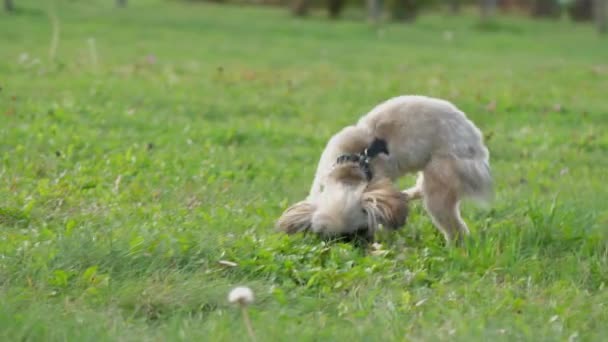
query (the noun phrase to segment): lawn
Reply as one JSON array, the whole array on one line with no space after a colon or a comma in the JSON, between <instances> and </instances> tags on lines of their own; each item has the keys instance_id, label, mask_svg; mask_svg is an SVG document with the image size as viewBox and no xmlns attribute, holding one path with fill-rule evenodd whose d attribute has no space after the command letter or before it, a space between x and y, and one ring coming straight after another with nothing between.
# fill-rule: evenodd
<instances>
[{"instance_id":1,"label":"lawn","mask_svg":"<svg viewBox=\"0 0 608 342\"><path fill-rule=\"evenodd\" d=\"M18 0L19 12L0 15L0 340L6 341L242 341L248 338L239 310L226 301L230 288L247 284L257 297L249 312L258 341L430 340L471 341L494 340L565 341L600 341L608 334L608 40L598 37L590 25L506 17L482 26L472 13L456 17L429 12L413 25L385 24L374 28L349 11L345 20L332 22L320 14L304 20L292 19L284 9L154 0L134 1L126 9L116 10L110 1L54 1L59 33L54 53L47 1ZM274 221L288 205L305 197L320 153L329 136L390 96L415 93L446 98L462 108L484 133L490 152L496 190L495 200L487 209L466 203L462 213L473 233L465 248L448 248L419 203L412 203L408 224L397 233L378 235L384 253L346 243L320 241L312 236L284 236L273 231ZM410 176L401 181L404 188L414 180Z\"/></svg>"}]
</instances>

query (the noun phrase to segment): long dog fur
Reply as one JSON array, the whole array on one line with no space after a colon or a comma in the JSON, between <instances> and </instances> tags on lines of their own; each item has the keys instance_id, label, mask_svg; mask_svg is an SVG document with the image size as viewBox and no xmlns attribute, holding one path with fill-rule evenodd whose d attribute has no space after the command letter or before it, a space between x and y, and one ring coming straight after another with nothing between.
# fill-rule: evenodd
<instances>
[{"instance_id":1,"label":"long dog fur","mask_svg":"<svg viewBox=\"0 0 608 342\"><path fill-rule=\"evenodd\" d=\"M485 202L493 196L492 181L489 163L489 153L479 129L454 105L444 100L422 96L399 96L379 104L354 125L345 127L330 139L321 155L315 176L307 198L287 209L277 223L278 229L290 233L307 230L326 235L343 234L367 228L372 234L379 224L386 227L397 228L405 223L408 200L422 199L427 212L448 241L460 240L470 232L460 215L459 204L466 197ZM369 164L374 174L371 180L365 179L355 165L337 165L336 160L340 155L361 153L376 139L385 140L389 154L381 154L373 158ZM396 190L393 184L400 176L415 172L419 174L416 185L402 192Z\"/></svg>"}]
</instances>

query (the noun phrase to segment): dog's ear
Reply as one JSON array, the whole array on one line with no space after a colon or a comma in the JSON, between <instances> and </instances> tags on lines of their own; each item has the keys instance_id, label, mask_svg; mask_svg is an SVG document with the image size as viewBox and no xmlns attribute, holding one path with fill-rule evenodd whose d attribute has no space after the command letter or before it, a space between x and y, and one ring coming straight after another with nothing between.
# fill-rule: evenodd
<instances>
[{"instance_id":1,"label":"dog's ear","mask_svg":"<svg viewBox=\"0 0 608 342\"><path fill-rule=\"evenodd\" d=\"M288 208L282 215L277 222L276 227L277 230L282 231L288 234L292 234L303 231L309 230L311 226L312 216L315 210L315 206L311 203L307 201L301 201Z\"/></svg>"},{"instance_id":2,"label":"dog's ear","mask_svg":"<svg viewBox=\"0 0 608 342\"><path fill-rule=\"evenodd\" d=\"M384 178L379 180L374 181L367 186L362 197L363 203L363 207L370 217L370 222L381 223L385 228L397 229L404 225L407 219L408 213L408 209L407 196L396 188L389 179Z\"/></svg>"}]
</instances>

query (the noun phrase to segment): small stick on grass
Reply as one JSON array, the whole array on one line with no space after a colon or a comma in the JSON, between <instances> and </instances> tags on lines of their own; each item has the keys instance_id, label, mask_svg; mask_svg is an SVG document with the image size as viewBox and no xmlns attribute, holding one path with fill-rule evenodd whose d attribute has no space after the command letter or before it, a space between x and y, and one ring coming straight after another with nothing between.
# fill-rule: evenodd
<instances>
[{"instance_id":1,"label":"small stick on grass","mask_svg":"<svg viewBox=\"0 0 608 342\"><path fill-rule=\"evenodd\" d=\"M55 2L51 2L48 14L51 22L52 30L52 34L50 46L49 51L49 58L51 62L55 60L60 38L60 25L58 17L55 11Z\"/></svg>"},{"instance_id":2,"label":"small stick on grass","mask_svg":"<svg viewBox=\"0 0 608 342\"><path fill-rule=\"evenodd\" d=\"M97 51L95 38L90 38L87 40L89 51L91 64L93 71L97 71L98 69L98 56Z\"/></svg>"}]
</instances>

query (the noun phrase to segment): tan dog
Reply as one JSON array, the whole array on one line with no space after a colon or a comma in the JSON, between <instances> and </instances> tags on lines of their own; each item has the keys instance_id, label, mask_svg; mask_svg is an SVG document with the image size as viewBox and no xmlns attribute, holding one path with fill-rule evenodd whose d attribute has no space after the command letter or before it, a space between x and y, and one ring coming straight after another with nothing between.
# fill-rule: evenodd
<instances>
[{"instance_id":1,"label":"tan dog","mask_svg":"<svg viewBox=\"0 0 608 342\"><path fill-rule=\"evenodd\" d=\"M348 234L363 230L373 235L379 224L391 228L397 228L405 223L407 212L407 200L422 198L427 212L448 241L459 240L470 233L460 216L459 203L465 196L484 201L492 195L492 181L489 164L489 154L479 130L459 109L447 101L421 96L399 96L391 99L377 106L359 120L356 125L346 127L331 138L321 156L309 195L305 200L288 208L277 223L277 229L290 233L309 230L327 236ZM415 172L420 172L415 186L402 192L396 189L393 182L401 176Z\"/></svg>"}]
</instances>

